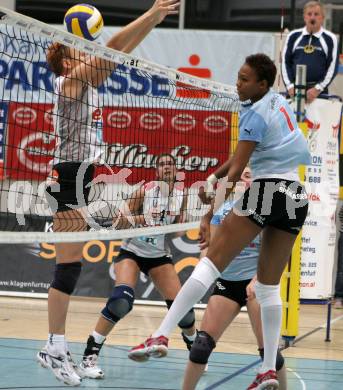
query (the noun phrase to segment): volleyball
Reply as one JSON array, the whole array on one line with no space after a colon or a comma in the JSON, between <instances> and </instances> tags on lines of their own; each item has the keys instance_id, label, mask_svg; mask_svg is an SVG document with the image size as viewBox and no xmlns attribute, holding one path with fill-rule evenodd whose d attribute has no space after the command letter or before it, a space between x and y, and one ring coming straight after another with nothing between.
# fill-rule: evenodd
<instances>
[{"instance_id":1,"label":"volleyball","mask_svg":"<svg viewBox=\"0 0 343 390\"><path fill-rule=\"evenodd\" d=\"M70 8L66 13L64 19L64 24L69 32L86 39L91 41L96 39L101 33L104 24L102 16L100 12L93 6L86 4L79 4Z\"/></svg>"}]
</instances>

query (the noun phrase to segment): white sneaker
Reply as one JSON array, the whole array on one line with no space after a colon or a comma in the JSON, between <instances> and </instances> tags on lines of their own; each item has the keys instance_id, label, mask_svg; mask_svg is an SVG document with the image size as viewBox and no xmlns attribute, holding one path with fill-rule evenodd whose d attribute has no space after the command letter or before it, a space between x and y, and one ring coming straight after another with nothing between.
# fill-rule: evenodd
<instances>
[{"instance_id":1,"label":"white sneaker","mask_svg":"<svg viewBox=\"0 0 343 390\"><path fill-rule=\"evenodd\" d=\"M48 368L49 364L47 355L48 355L46 348L47 347L43 347L43 349L37 353L36 357L38 362L40 363L43 368Z\"/></svg>"},{"instance_id":2,"label":"white sneaker","mask_svg":"<svg viewBox=\"0 0 343 390\"><path fill-rule=\"evenodd\" d=\"M50 369L58 380L65 383L66 385L75 386L79 386L81 383L81 379L74 370L72 365L70 362L67 354L59 354L55 356L49 353L47 347L44 347L37 355L37 360L41 365L42 367ZM70 359L72 361L71 356Z\"/></svg>"},{"instance_id":3,"label":"white sneaker","mask_svg":"<svg viewBox=\"0 0 343 390\"><path fill-rule=\"evenodd\" d=\"M104 378L104 373L101 368L97 365L98 356L95 354L92 355L84 356L79 366L77 371L81 378L101 379Z\"/></svg>"},{"instance_id":4,"label":"white sneaker","mask_svg":"<svg viewBox=\"0 0 343 390\"><path fill-rule=\"evenodd\" d=\"M79 368L79 367L73 359L71 355L70 351L67 351L66 353L68 361L70 365L77 375L81 378L84 378L80 375Z\"/></svg>"}]
</instances>

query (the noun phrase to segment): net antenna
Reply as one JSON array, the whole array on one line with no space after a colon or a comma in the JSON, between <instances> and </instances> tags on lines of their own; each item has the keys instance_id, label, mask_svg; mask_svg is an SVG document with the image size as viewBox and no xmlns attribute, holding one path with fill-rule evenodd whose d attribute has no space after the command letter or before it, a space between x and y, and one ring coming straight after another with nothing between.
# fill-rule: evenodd
<instances>
[{"instance_id":1,"label":"net antenna","mask_svg":"<svg viewBox=\"0 0 343 390\"><path fill-rule=\"evenodd\" d=\"M197 194L199 187L214 170L227 159L238 137L237 119L240 106L234 87L197 77L90 42L34 19L0 7L0 161L3 165L0 175L0 243L73 242L95 239L117 239L182 231L197 227L200 219L207 209L205 205L199 207ZM115 69L102 84L83 95L83 100L71 99L61 108L61 100L66 99L59 90L59 82L47 64L46 55L53 42L67 48L64 54L80 62L96 57L112 64ZM60 231L51 232L52 219L58 222L59 210L52 191L47 195L47 187L59 191L59 171L55 169L57 163L81 164L74 177L64 178L63 186L76 179L81 183L76 192L75 220L69 223L90 226L90 231L77 231L63 225ZM161 177L156 165L157 156L168 152L175 158L176 170L173 185L163 192L167 180ZM61 123L67 123L74 133L63 132ZM101 149L100 155L95 158L86 154ZM90 171L89 166L94 170L88 182L83 181ZM144 200L138 197L142 188L146 196ZM85 89L93 86L87 79L84 83ZM92 128L88 138L81 134ZM62 145L66 145L63 150L69 152L62 155ZM73 210L74 203L67 202ZM158 200L154 194L158 188ZM162 221L160 214L167 217Z\"/></svg>"},{"instance_id":2,"label":"net antenna","mask_svg":"<svg viewBox=\"0 0 343 390\"><path fill-rule=\"evenodd\" d=\"M282 54L283 46L284 42L283 41L285 30L284 26L285 12L285 7L284 0L281 0L280 17L280 32L279 51L279 57L278 61L279 61L277 81L277 91L280 92L281 86L282 63Z\"/></svg>"}]
</instances>

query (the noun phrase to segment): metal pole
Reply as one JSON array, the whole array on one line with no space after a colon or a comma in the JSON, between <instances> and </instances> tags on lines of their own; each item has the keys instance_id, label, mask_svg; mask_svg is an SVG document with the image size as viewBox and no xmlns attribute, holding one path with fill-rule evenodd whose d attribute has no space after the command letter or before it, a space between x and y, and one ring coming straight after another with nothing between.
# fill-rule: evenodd
<instances>
[{"instance_id":1,"label":"metal pole","mask_svg":"<svg viewBox=\"0 0 343 390\"><path fill-rule=\"evenodd\" d=\"M296 117L298 122L302 122L304 120L305 114L306 91L306 80L307 66L305 65L297 65L296 68L295 92Z\"/></svg>"},{"instance_id":2,"label":"metal pole","mask_svg":"<svg viewBox=\"0 0 343 390\"><path fill-rule=\"evenodd\" d=\"M180 1L179 18L179 29L184 29L185 27L185 16L186 4L186 0L182 0Z\"/></svg>"},{"instance_id":3,"label":"metal pole","mask_svg":"<svg viewBox=\"0 0 343 390\"><path fill-rule=\"evenodd\" d=\"M326 332L326 336L325 340L326 342L330 342L331 341L330 337L331 325L331 315L332 303L331 298L328 302L327 313L327 321Z\"/></svg>"},{"instance_id":4,"label":"metal pole","mask_svg":"<svg viewBox=\"0 0 343 390\"><path fill-rule=\"evenodd\" d=\"M296 10L296 0L291 0L291 11L290 24L290 28L291 30L295 29Z\"/></svg>"}]
</instances>

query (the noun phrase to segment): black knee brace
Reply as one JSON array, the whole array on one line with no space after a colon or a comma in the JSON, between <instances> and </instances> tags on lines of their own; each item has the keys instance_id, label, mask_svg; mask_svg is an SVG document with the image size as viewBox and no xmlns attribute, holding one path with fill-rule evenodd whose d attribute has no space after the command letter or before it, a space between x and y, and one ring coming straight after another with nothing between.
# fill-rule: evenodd
<instances>
[{"instance_id":1,"label":"black knee brace","mask_svg":"<svg viewBox=\"0 0 343 390\"><path fill-rule=\"evenodd\" d=\"M54 274L54 278L51 284L51 287L62 292L66 294L71 295L75 287L81 272L81 262L77 262L69 263L62 263L56 264Z\"/></svg>"},{"instance_id":2,"label":"black knee brace","mask_svg":"<svg viewBox=\"0 0 343 390\"><path fill-rule=\"evenodd\" d=\"M104 317L111 322L116 323L127 314L132 310L134 299L134 291L131 287L124 285L120 285L115 287L114 288L111 296L108 300L105 307L101 312Z\"/></svg>"},{"instance_id":3,"label":"black knee brace","mask_svg":"<svg viewBox=\"0 0 343 390\"><path fill-rule=\"evenodd\" d=\"M203 331L199 331L193 344L190 353L189 358L193 363L202 364L207 364L209 357L213 350L217 346L214 340L207 332Z\"/></svg>"},{"instance_id":4,"label":"black knee brace","mask_svg":"<svg viewBox=\"0 0 343 390\"><path fill-rule=\"evenodd\" d=\"M281 353L279 349L277 352L276 363L276 371L279 371L284 365L284 358ZM258 349L260 356L263 361L264 357L264 349L262 348L263 349Z\"/></svg>"},{"instance_id":5,"label":"black knee brace","mask_svg":"<svg viewBox=\"0 0 343 390\"><path fill-rule=\"evenodd\" d=\"M182 329L188 329L192 328L195 322L195 315L193 307L180 321L178 324L178 326ZM173 303L173 300L165 300L166 303L169 310Z\"/></svg>"}]
</instances>

